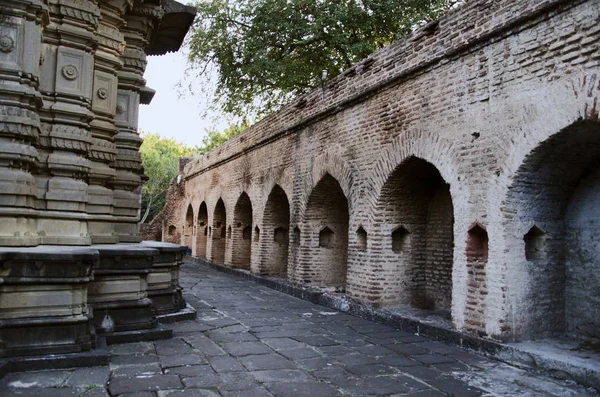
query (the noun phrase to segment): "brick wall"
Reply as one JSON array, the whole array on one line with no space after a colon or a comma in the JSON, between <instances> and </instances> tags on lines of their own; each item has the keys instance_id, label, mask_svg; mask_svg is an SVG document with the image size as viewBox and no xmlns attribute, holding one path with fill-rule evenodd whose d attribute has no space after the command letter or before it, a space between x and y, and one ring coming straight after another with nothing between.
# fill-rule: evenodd
<instances>
[{"instance_id":1,"label":"brick wall","mask_svg":"<svg viewBox=\"0 0 600 397\"><path fill-rule=\"evenodd\" d=\"M472 1L441 19L435 28L421 31L377 52L326 84L325 89L309 93L206 155L190 160L184 169L184 180L165 208L165 221L183 231L188 204L196 215L202 202L207 204L209 229L207 255L211 261L230 264L241 254L253 272L282 276L286 268L289 280L335 287L354 299L381 306L408 305L450 312L454 326L467 332L508 340L563 335L585 337L594 321L573 306L583 279L579 270L594 266L580 255L564 256L566 242L596 258L595 246L581 235L595 220L581 221L582 210L597 203L588 192L574 189L594 169L597 150L600 67L599 35L600 0L571 1L545 0ZM250 256L239 245L238 223L251 227ZM268 203L276 185L288 201L289 215L277 211L282 205ZM242 195L252 215L238 222L235 208ZM595 278L582 291L600 290ZM281 247L285 230L289 233L287 251ZM476 248L487 246L485 261ZM221 236L229 227L232 231L230 241ZM277 242L274 233L279 226L283 229Z\"/></svg>"}]
</instances>

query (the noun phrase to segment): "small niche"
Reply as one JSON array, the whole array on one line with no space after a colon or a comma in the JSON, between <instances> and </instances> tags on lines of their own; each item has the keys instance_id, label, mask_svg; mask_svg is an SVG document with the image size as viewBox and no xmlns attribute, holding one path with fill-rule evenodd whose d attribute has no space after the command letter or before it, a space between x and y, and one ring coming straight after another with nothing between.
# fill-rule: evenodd
<instances>
[{"instance_id":1,"label":"small niche","mask_svg":"<svg viewBox=\"0 0 600 397\"><path fill-rule=\"evenodd\" d=\"M293 233L294 231L294 244L297 246L299 246L301 242L301 230L297 227L295 227Z\"/></svg>"},{"instance_id":2,"label":"small niche","mask_svg":"<svg viewBox=\"0 0 600 397\"><path fill-rule=\"evenodd\" d=\"M543 258L546 243L545 238L545 233L540 229L536 226L533 226L523 238L525 245L525 254L526 260L531 261Z\"/></svg>"},{"instance_id":3,"label":"small niche","mask_svg":"<svg viewBox=\"0 0 600 397\"><path fill-rule=\"evenodd\" d=\"M238 228L242 226L242 223L238 222L237 225Z\"/></svg>"},{"instance_id":4,"label":"small niche","mask_svg":"<svg viewBox=\"0 0 600 397\"><path fill-rule=\"evenodd\" d=\"M467 241L467 245L466 249L468 262L472 262L487 263L488 259L488 245L489 241L487 232L479 223L475 223L468 232Z\"/></svg>"},{"instance_id":5,"label":"small niche","mask_svg":"<svg viewBox=\"0 0 600 397\"><path fill-rule=\"evenodd\" d=\"M242 236L243 240L250 240L251 238L252 230L251 226L247 226L243 229Z\"/></svg>"},{"instance_id":6,"label":"small niche","mask_svg":"<svg viewBox=\"0 0 600 397\"><path fill-rule=\"evenodd\" d=\"M208 229L208 235L209 237L212 236L212 227L209 226Z\"/></svg>"},{"instance_id":7,"label":"small niche","mask_svg":"<svg viewBox=\"0 0 600 397\"><path fill-rule=\"evenodd\" d=\"M222 238L226 238L227 236L226 227L224 226L222 226L220 230L220 237Z\"/></svg>"},{"instance_id":8,"label":"small niche","mask_svg":"<svg viewBox=\"0 0 600 397\"><path fill-rule=\"evenodd\" d=\"M254 233L255 231L254 237L254 241L257 242L260 240L260 228L257 226L255 226Z\"/></svg>"},{"instance_id":9,"label":"small niche","mask_svg":"<svg viewBox=\"0 0 600 397\"><path fill-rule=\"evenodd\" d=\"M205 225L205 222L203 221L201 221L200 224L201 227Z\"/></svg>"},{"instance_id":10,"label":"small niche","mask_svg":"<svg viewBox=\"0 0 600 397\"><path fill-rule=\"evenodd\" d=\"M254 241L256 241L260 240L260 228L257 226L255 226L254 229Z\"/></svg>"},{"instance_id":11,"label":"small niche","mask_svg":"<svg viewBox=\"0 0 600 397\"><path fill-rule=\"evenodd\" d=\"M362 251L366 251L367 247L367 233L361 225L357 230L356 232L357 238L357 245L359 250Z\"/></svg>"},{"instance_id":12,"label":"small niche","mask_svg":"<svg viewBox=\"0 0 600 397\"><path fill-rule=\"evenodd\" d=\"M174 236L176 233L176 227L174 225L170 225L168 229L168 233L170 236Z\"/></svg>"},{"instance_id":13,"label":"small niche","mask_svg":"<svg viewBox=\"0 0 600 397\"><path fill-rule=\"evenodd\" d=\"M288 230L282 227L279 227L274 230L274 241L278 243L287 243L288 237Z\"/></svg>"},{"instance_id":14,"label":"small niche","mask_svg":"<svg viewBox=\"0 0 600 397\"><path fill-rule=\"evenodd\" d=\"M402 226L397 227L392 233L392 251L395 253L401 253L405 251L409 248L410 242L410 233L407 229Z\"/></svg>"},{"instance_id":15,"label":"small niche","mask_svg":"<svg viewBox=\"0 0 600 397\"><path fill-rule=\"evenodd\" d=\"M208 234L208 230L209 228L208 227L204 227L204 235L207 236Z\"/></svg>"},{"instance_id":16,"label":"small niche","mask_svg":"<svg viewBox=\"0 0 600 397\"><path fill-rule=\"evenodd\" d=\"M334 233L329 227L325 227L320 231L319 236L319 247L329 248L333 245L333 241Z\"/></svg>"}]
</instances>

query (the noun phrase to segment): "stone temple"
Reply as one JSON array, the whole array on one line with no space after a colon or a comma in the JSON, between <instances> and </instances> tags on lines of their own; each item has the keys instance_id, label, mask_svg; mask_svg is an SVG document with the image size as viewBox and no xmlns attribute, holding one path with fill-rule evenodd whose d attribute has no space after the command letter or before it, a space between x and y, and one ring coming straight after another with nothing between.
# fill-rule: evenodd
<instances>
[{"instance_id":1,"label":"stone temple","mask_svg":"<svg viewBox=\"0 0 600 397\"><path fill-rule=\"evenodd\" d=\"M194 18L195 10L171 0L1 0L0 5L0 360L16 357L83 353L94 348L102 335L142 338L165 337L168 330L157 329L157 315L178 312L184 305L178 281L178 270L185 248L174 244L142 242L138 229L141 186L144 176L138 151L141 141L137 131L138 107L151 101L155 91L145 86L146 55L159 55L178 50Z\"/></svg>"},{"instance_id":2,"label":"stone temple","mask_svg":"<svg viewBox=\"0 0 600 397\"><path fill-rule=\"evenodd\" d=\"M315 286L372 308L405 307L446 318L451 328L465 336L508 342L550 338L596 343L600 337L600 179L600 49L600 0L526 0L474 0L405 38L369 56L320 88L303 96L206 155L182 161L180 183L172 184L166 208L148 229L148 237L190 246L193 256L263 276L282 278L295 285Z\"/></svg>"}]
</instances>

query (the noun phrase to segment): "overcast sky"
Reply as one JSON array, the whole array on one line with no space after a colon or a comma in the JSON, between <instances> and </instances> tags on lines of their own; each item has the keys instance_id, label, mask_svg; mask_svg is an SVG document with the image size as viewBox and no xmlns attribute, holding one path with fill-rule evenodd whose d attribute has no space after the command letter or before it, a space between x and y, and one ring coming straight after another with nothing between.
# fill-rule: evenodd
<instances>
[{"instance_id":1,"label":"overcast sky","mask_svg":"<svg viewBox=\"0 0 600 397\"><path fill-rule=\"evenodd\" d=\"M147 81L147 86L154 89L156 93L150 105L140 105L139 128L147 132L157 133L164 137L172 137L179 142L192 146L199 145L205 135L205 128L211 127L214 121L202 118L201 99L189 95L180 99L176 85L183 79L186 68L186 57L181 51L176 53L171 53L161 56L148 56L148 64L144 77ZM224 129L226 123L222 122L214 127L219 130Z\"/></svg>"}]
</instances>

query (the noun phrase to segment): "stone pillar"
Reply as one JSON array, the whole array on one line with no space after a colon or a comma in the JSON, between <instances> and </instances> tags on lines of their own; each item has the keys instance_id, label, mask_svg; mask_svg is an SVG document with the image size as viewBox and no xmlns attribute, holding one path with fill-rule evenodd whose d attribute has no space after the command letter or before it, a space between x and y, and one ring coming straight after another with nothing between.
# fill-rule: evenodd
<instances>
[{"instance_id":1,"label":"stone pillar","mask_svg":"<svg viewBox=\"0 0 600 397\"><path fill-rule=\"evenodd\" d=\"M33 0L26 1L4 0L0 3L0 246L34 246L40 243L33 215L35 196L35 180L32 173L39 155L34 146L40 133L40 121L37 109L42 105L42 98L39 92L40 75L39 71L42 29L42 25L47 22L47 10L41 1Z\"/></svg>"},{"instance_id":2,"label":"stone pillar","mask_svg":"<svg viewBox=\"0 0 600 397\"><path fill-rule=\"evenodd\" d=\"M114 190L114 214L117 218L115 226L115 230L119 237L119 242L141 242L138 225L140 213L141 195L140 187L143 180L143 171L141 165L141 157L139 150L142 140L138 134L138 111L141 94L145 86L143 75L147 64L145 50L149 43L151 33L156 26L163 13L161 6L141 4L134 7L125 17L127 24L123 29L126 45L125 50L122 56L123 67L118 73L118 91L116 123L118 130L115 140L117 151L115 164L116 176L113 182Z\"/></svg>"},{"instance_id":3,"label":"stone pillar","mask_svg":"<svg viewBox=\"0 0 600 397\"><path fill-rule=\"evenodd\" d=\"M3 248L0 252L0 357L48 354L57 354L79 352L91 349L93 342L91 335L87 299L87 288L92 268L98 261L98 251L88 248L68 248L40 246L26 250L15 248Z\"/></svg>"},{"instance_id":4,"label":"stone pillar","mask_svg":"<svg viewBox=\"0 0 600 397\"><path fill-rule=\"evenodd\" d=\"M37 221L37 229L42 244L75 245L91 245L85 214L88 199L87 180L91 165L88 159L91 143L90 123L95 115L91 112L94 68L93 50L96 45L94 33L99 23L100 11L93 1L59 0L49 0L50 24L45 28L43 36L41 91L44 99L44 105L40 112L42 125L39 143L40 159L36 176L37 200L36 206L40 211Z\"/></svg>"},{"instance_id":5,"label":"stone pillar","mask_svg":"<svg viewBox=\"0 0 600 397\"><path fill-rule=\"evenodd\" d=\"M116 177L116 172L112 165L116 158L117 149L114 141L117 130L115 124L115 117L117 106L117 72L122 66L121 56L125 47L124 37L120 30L125 24L123 16L129 3L125 0L99 3L101 18L96 35L98 44L94 55L94 66L92 108L95 118L90 122L91 132L91 148L89 154L90 163L87 211L92 217L88 223L89 233L94 244L106 244L117 243L119 239L114 231L113 216L113 208L114 192L108 185Z\"/></svg>"}]
</instances>

